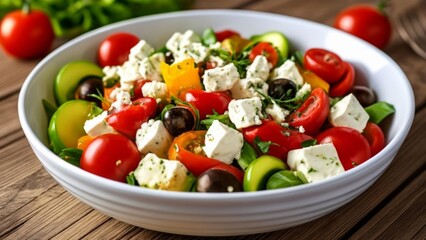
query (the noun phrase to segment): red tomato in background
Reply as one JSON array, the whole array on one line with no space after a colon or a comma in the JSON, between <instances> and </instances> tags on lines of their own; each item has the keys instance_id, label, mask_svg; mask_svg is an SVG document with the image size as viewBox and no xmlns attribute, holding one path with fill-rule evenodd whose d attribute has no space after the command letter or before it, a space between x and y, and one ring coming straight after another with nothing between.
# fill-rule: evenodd
<instances>
[{"instance_id":1,"label":"red tomato in background","mask_svg":"<svg viewBox=\"0 0 426 240\"><path fill-rule=\"evenodd\" d=\"M216 39L218 42L222 42L224 40L233 36L239 36L241 35L237 32L233 30L222 30L224 31L219 31L215 33L216 37Z\"/></svg>"},{"instance_id":2,"label":"red tomato in background","mask_svg":"<svg viewBox=\"0 0 426 240\"><path fill-rule=\"evenodd\" d=\"M295 127L303 126L306 134L311 135L315 135L318 131L323 125L329 113L330 103L329 98L325 91L321 88L315 88L299 109L298 109L291 114L286 121L292 126Z\"/></svg>"},{"instance_id":3,"label":"red tomato in background","mask_svg":"<svg viewBox=\"0 0 426 240\"><path fill-rule=\"evenodd\" d=\"M256 56L261 55L266 57L269 63L271 63L275 67L279 59L279 56L277 51L270 43L264 42L259 42L258 44L254 46L249 55L249 59L251 63L253 62L256 57Z\"/></svg>"},{"instance_id":4,"label":"red tomato in background","mask_svg":"<svg viewBox=\"0 0 426 240\"><path fill-rule=\"evenodd\" d=\"M214 111L220 114L224 114L228 109L229 102L233 99L230 96L223 92L206 92L202 90L196 89L189 89L184 95L182 100L186 101L195 107L199 112L200 120L206 119L206 115L213 115Z\"/></svg>"},{"instance_id":5,"label":"red tomato in background","mask_svg":"<svg viewBox=\"0 0 426 240\"><path fill-rule=\"evenodd\" d=\"M367 140L370 146L371 150L371 155L373 156L375 155L382 150L385 146L385 137L383 132L380 127L376 124L371 122L368 122L362 133L363 135Z\"/></svg>"},{"instance_id":6,"label":"red tomato in background","mask_svg":"<svg viewBox=\"0 0 426 240\"><path fill-rule=\"evenodd\" d=\"M345 64L346 72L343 77L340 81L330 86L329 95L332 97L342 97L344 96L351 90L355 83L355 70L353 66L349 63L347 62L343 62L343 66Z\"/></svg>"},{"instance_id":7,"label":"red tomato in background","mask_svg":"<svg viewBox=\"0 0 426 240\"><path fill-rule=\"evenodd\" d=\"M267 120L262 120L262 124L241 129L245 140L249 143L256 149L258 149L255 141L257 138L261 141L267 142L270 141L269 151L266 153L261 153L276 157L286 161L288 151L295 149L301 148L304 141L313 139L312 137L294 130L282 127L281 125L272 120L265 119Z\"/></svg>"},{"instance_id":8,"label":"red tomato in background","mask_svg":"<svg viewBox=\"0 0 426 240\"><path fill-rule=\"evenodd\" d=\"M371 157L371 152L369 144L365 137L360 133L356 130L348 127L332 127L320 133L316 138L319 144L329 143L333 143L337 151L340 160L345 170L348 170L356 166L361 164L367 160Z\"/></svg>"},{"instance_id":9,"label":"red tomato in background","mask_svg":"<svg viewBox=\"0 0 426 240\"><path fill-rule=\"evenodd\" d=\"M126 176L132 171L136 169L141 158L141 157L136 145L129 139L123 135L115 134L105 134L94 138L83 152L80 162L81 168L96 175L117 181L124 182L126 181Z\"/></svg>"},{"instance_id":10,"label":"red tomato in background","mask_svg":"<svg viewBox=\"0 0 426 240\"><path fill-rule=\"evenodd\" d=\"M9 13L4 17L0 25L0 42L6 52L12 56L19 58L26 59L41 57L47 54L51 48L55 37L53 29L48 15L41 11L33 10L26 12L22 10L17 10Z\"/></svg>"},{"instance_id":11,"label":"red tomato in background","mask_svg":"<svg viewBox=\"0 0 426 240\"><path fill-rule=\"evenodd\" d=\"M157 112L157 101L153 98L147 97L145 98L141 98L133 101L131 105L126 106L117 112L112 113L105 118L106 122L112 127L119 132L125 135L131 139L135 139L137 130L141 127L141 124L145 122L149 119L154 117Z\"/></svg>"},{"instance_id":12,"label":"red tomato in background","mask_svg":"<svg viewBox=\"0 0 426 240\"><path fill-rule=\"evenodd\" d=\"M338 14L334 22L334 27L349 33L362 39L370 43L379 48L383 49L388 43L391 37L392 28L391 23L388 17L384 14L383 9L370 5L363 4L351 6L345 9Z\"/></svg>"},{"instance_id":13,"label":"red tomato in background","mask_svg":"<svg viewBox=\"0 0 426 240\"><path fill-rule=\"evenodd\" d=\"M132 34L122 32L124 33L116 33L109 36L104 40L101 43L99 47L97 56L98 60L98 64L102 67L109 66L114 66L121 65L128 60L128 56L131 48L135 46L139 41L138 37Z\"/></svg>"},{"instance_id":14,"label":"red tomato in background","mask_svg":"<svg viewBox=\"0 0 426 240\"><path fill-rule=\"evenodd\" d=\"M328 50L317 48L312 48L305 52L304 59L304 65L306 69L311 71L318 75L318 76L326 81L331 84L339 81L343 76L346 70L346 68L341 58L336 54Z\"/></svg>"}]
</instances>

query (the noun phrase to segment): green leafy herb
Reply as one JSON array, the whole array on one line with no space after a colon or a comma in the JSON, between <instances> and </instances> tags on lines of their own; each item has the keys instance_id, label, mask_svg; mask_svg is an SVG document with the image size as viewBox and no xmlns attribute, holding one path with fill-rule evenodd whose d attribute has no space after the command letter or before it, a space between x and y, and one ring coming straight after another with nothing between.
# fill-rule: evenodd
<instances>
[{"instance_id":1,"label":"green leafy herb","mask_svg":"<svg viewBox=\"0 0 426 240\"><path fill-rule=\"evenodd\" d=\"M291 60L299 65L303 68L304 66L304 56L302 52L300 51L296 51L290 56L290 60Z\"/></svg>"},{"instance_id":2,"label":"green leafy herb","mask_svg":"<svg viewBox=\"0 0 426 240\"><path fill-rule=\"evenodd\" d=\"M302 142L301 145L303 148L313 146L317 144L317 140L315 139L311 139L313 140L307 140Z\"/></svg>"},{"instance_id":3,"label":"green leafy herb","mask_svg":"<svg viewBox=\"0 0 426 240\"><path fill-rule=\"evenodd\" d=\"M138 182L137 181L133 171L129 173L130 174L126 176L126 180L127 184L135 186L139 186Z\"/></svg>"},{"instance_id":4,"label":"green leafy herb","mask_svg":"<svg viewBox=\"0 0 426 240\"><path fill-rule=\"evenodd\" d=\"M59 153L59 157L72 164L78 167L80 167L80 161L83 151L83 150L75 148L65 148Z\"/></svg>"},{"instance_id":5,"label":"green leafy herb","mask_svg":"<svg viewBox=\"0 0 426 240\"><path fill-rule=\"evenodd\" d=\"M255 150L248 142L244 141L243 147L241 151L240 157L237 161L240 167L244 170L248 167L251 162L257 158L257 155Z\"/></svg>"},{"instance_id":6,"label":"green leafy herb","mask_svg":"<svg viewBox=\"0 0 426 240\"><path fill-rule=\"evenodd\" d=\"M213 115L206 115L207 118L203 120L201 120L201 124L202 124L208 129L212 124L214 120L218 120L222 123L234 129L236 129L236 127L231 121L228 114L219 115L215 110Z\"/></svg>"},{"instance_id":7,"label":"green leafy herb","mask_svg":"<svg viewBox=\"0 0 426 240\"><path fill-rule=\"evenodd\" d=\"M223 49L215 49L211 50L211 55L220 57L222 59L226 62L229 63L233 63L237 69L241 78L245 78L247 68L250 63L248 56L249 52L244 50L239 54L228 52L227 50Z\"/></svg>"},{"instance_id":8,"label":"green leafy herb","mask_svg":"<svg viewBox=\"0 0 426 240\"><path fill-rule=\"evenodd\" d=\"M254 140L255 144L259 147L259 150L263 153L267 154L271 145L279 146L280 145L271 141L262 141L257 135Z\"/></svg>"},{"instance_id":9,"label":"green leafy herb","mask_svg":"<svg viewBox=\"0 0 426 240\"><path fill-rule=\"evenodd\" d=\"M42 103L48 120L50 120L54 113L56 112L57 108L56 106L55 106L45 99L42 99Z\"/></svg>"},{"instance_id":10,"label":"green leafy herb","mask_svg":"<svg viewBox=\"0 0 426 240\"><path fill-rule=\"evenodd\" d=\"M216 36L215 33L212 28L209 28L205 29L202 35L202 44L206 46L208 46L217 42Z\"/></svg>"},{"instance_id":11,"label":"green leafy herb","mask_svg":"<svg viewBox=\"0 0 426 240\"><path fill-rule=\"evenodd\" d=\"M386 102L377 102L365 108L366 111L369 115L370 116L369 121L374 122L372 123L378 124L384 119L395 112L395 110L394 106Z\"/></svg>"},{"instance_id":12,"label":"green leafy herb","mask_svg":"<svg viewBox=\"0 0 426 240\"><path fill-rule=\"evenodd\" d=\"M306 183L301 179L300 179L298 175L295 171L287 170L282 170L272 175L268 180L266 188L269 189L274 189L285 188L300 185Z\"/></svg>"}]
</instances>

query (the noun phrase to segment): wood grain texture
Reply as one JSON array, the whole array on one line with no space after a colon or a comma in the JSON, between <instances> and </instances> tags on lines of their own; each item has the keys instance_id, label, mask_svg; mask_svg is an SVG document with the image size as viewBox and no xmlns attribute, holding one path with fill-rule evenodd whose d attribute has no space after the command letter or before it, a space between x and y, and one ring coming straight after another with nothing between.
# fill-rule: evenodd
<instances>
[{"instance_id":1,"label":"wood grain texture","mask_svg":"<svg viewBox=\"0 0 426 240\"><path fill-rule=\"evenodd\" d=\"M35 157L20 127L17 114L17 101L20 87L26 77L40 60L20 61L7 57L0 50L0 110L1 114L0 129L0 239L172 239L176 240L197 239L214 239L202 237L192 237L162 233L133 226L109 217L83 203L71 195L54 180ZM323 217L305 224L284 230L247 236L225 237L219 238L223 240L232 239L426 239L425 193L426 145L426 60L420 58L404 43L395 30L391 42L384 51L400 66L407 76L413 88L416 102L416 114L412 128L406 140L392 163L382 176L368 190L346 205ZM194 7L198 9L221 8L247 9L289 15L331 25L337 12L347 6L360 2L373 3L373 0L322 1L310 0L301 1L289 0L219 0L215 1L199 0ZM418 0L392 1L391 11L400 11L404 6L412 4ZM57 40L55 48L63 42Z\"/></svg>"}]
</instances>

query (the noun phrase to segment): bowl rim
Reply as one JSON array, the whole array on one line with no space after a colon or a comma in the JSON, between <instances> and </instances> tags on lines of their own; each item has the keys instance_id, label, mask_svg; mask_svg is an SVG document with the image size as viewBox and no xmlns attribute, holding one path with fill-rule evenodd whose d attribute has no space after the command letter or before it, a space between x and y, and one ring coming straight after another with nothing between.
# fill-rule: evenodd
<instances>
[{"instance_id":1,"label":"bowl rim","mask_svg":"<svg viewBox=\"0 0 426 240\"><path fill-rule=\"evenodd\" d=\"M131 194L137 196L148 196L156 198L183 200L210 201L214 201L219 199L223 201L244 200L260 197L278 197L284 194L298 194L313 190L318 191L322 189L327 188L341 181L348 181L355 176L364 172L374 165L383 163L390 154L392 149L398 149L407 135L412 124L414 118L414 95L409 81L406 76L396 62L386 54L372 45L349 34L320 23L308 20L280 14L256 11L252 10L218 9L208 10L200 9L158 14L126 20L108 25L83 34L65 43L54 50L37 64L25 80L20 91L18 101L18 115L21 126L32 148L38 149L47 159L39 159L40 162L46 161L58 168L75 176L82 180L93 183L93 185L105 187L124 194ZM230 15L234 16L238 15L255 17L279 18L289 21L295 21L331 31L337 32L351 38L355 38L362 44L371 51L375 51L387 60L397 72L402 81L406 81L409 93L408 105L413 107L408 109L409 114L401 124L393 139L390 140L383 150L362 164L339 175L319 182L301 185L289 188L259 191L254 192L214 193L183 192L165 191L132 186L125 183L118 182L95 175L85 171L62 160L47 147L42 142L36 135L34 131L30 128L25 110L26 95L30 87L31 81L40 70L42 70L45 64L65 49L79 42L111 29L117 29L133 23L138 23L142 24L147 21L154 21L158 19L195 17L200 15L207 16Z\"/></svg>"}]
</instances>

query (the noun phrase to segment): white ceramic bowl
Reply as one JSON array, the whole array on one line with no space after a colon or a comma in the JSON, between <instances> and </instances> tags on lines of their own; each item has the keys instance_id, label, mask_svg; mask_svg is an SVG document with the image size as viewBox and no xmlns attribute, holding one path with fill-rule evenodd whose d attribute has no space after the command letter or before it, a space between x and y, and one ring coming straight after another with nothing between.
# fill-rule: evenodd
<instances>
[{"instance_id":1,"label":"white ceramic bowl","mask_svg":"<svg viewBox=\"0 0 426 240\"><path fill-rule=\"evenodd\" d=\"M34 152L45 168L63 187L80 200L106 214L124 222L149 229L171 233L191 235L217 236L250 234L278 230L301 224L320 217L342 206L370 187L390 164L404 140L412 124L414 113L414 97L408 80L396 63L388 56L368 43L329 27L308 21L280 15L248 11L232 10L199 10L173 13L144 17L110 25L81 36L68 42L53 52L39 63L27 78L22 88L19 99L19 116L22 127ZM396 111L386 132L387 138L387 145L384 150L363 164L340 175L322 182L283 189L255 192L227 193L197 193L160 191L136 187L98 177L73 166L62 160L49 150L46 130L47 122L42 105L43 98L53 101L53 80L59 69L69 61L80 59L94 60L98 44L109 34L119 31L133 32L152 44L164 44L173 32L191 29L200 32L208 27L212 27L217 30L234 29L247 36L273 30L281 31L287 36L293 48L303 51L312 47L326 48L335 52L355 66L357 74L357 81L366 81L376 91L378 98L394 105Z\"/></svg>"}]
</instances>

